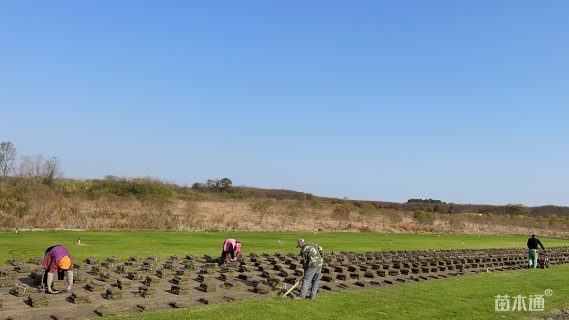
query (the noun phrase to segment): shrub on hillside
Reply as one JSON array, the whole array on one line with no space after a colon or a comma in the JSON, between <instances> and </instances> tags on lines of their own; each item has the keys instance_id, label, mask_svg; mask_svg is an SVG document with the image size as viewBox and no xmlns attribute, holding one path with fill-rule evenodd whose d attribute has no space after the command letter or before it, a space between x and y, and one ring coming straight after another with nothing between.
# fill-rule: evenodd
<instances>
[{"instance_id":1,"label":"shrub on hillside","mask_svg":"<svg viewBox=\"0 0 569 320\"><path fill-rule=\"evenodd\" d=\"M380 214L389 220L390 222L395 223L399 223L403 221L402 213L397 210L391 209L382 209L380 212Z\"/></svg>"},{"instance_id":2,"label":"shrub on hillside","mask_svg":"<svg viewBox=\"0 0 569 320\"><path fill-rule=\"evenodd\" d=\"M121 197L131 195L142 201L147 201L158 202L171 200L170 199L176 194L175 187L152 179L108 179L104 180L95 180L86 192L93 197L97 198L103 195L113 195Z\"/></svg>"},{"instance_id":3,"label":"shrub on hillside","mask_svg":"<svg viewBox=\"0 0 569 320\"><path fill-rule=\"evenodd\" d=\"M465 215L460 214L456 214L454 215L444 215L445 219L448 220L450 226L455 230L463 228L466 226L466 219Z\"/></svg>"},{"instance_id":4,"label":"shrub on hillside","mask_svg":"<svg viewBox=\"0 0 569 320\"><path fill-rule=\"evenodd\" d=\"M308 200L308 206L312 209L317 210L321 210L325 207L324 206L321 201L315 200Z\"/></svg>"},{"instance_id":5,"label":"shrub on hillside","mask_svg":"<svg viewBox=\"0 0 569 320\"><path fill-rule=\"evenodd\" d=\"M92 184L92 181L88 180L79 180L61 179L55 181L54 186L60 190L64 195L69 195L74 194L85 195L88 191Z\"/></svg>"},{"instance_id":6,"label":"shrub on hillside","mask_svg":"<svg viewBox=\"0 0 569 320\"><path fill-rule=\"evenodd\" d=\"M248 187L239 187L242 193L248 196L256 198L273 198L278 200L287 199L302 200L300 201L309 200L314 200L314 195L296 191L280 189L263 189Z\"/></svg>"},{"instance_id":7,"label":"shrub on hillside","mask_svg":"<svg viewBox=\"0 0 569 320\"><path fill-rule=\"evenodd\" d=\"M2 198L7 200L11 203L12 209L15 209L14 213L21 217L27 212L29 208L37 204L38 205L44 204L50 200L58 196L58 191L51 185L44 184L41 179L37 178L22 179L20 178L12 178L2 182Z\"/></svg>"},{"instance_id":8,"label":"shrub on hillside","mask_svg":"<svg viewBox=\"0 0 569 320\"><path fill-rule=\"evenodd\" d=\"M349 213L358 211L359 208L358 207L354 202L350 201L345 201L343 204L343 205Z\"/></svg>"},{"instance_id":9,"label":"shrub on hillside","mask_svg":"<svg viewBox=\"0 0 569 320\"><path fill-rule=\"evenodd\" d=\"M8 214L19 218L24 216L28 210L28 205L24 202L18 200L14 198L6 197L0 197L0 212L4 212Z\"/></svg>"},{"instance_id":10,"label":"shrub on hillside","mask_svg":"<svg viewBox=\"0 0 569 320\"><path fill-rule=\"evenodd\" d=\"M504 210L506 214L513 215L523 215L528 213L528 208L521 204L509 204L505 206Z\"/></svg>"},{"instance_id":11,"label":"shrub on hillside","mask_svg":"<svg viewBox=\"0 0 569 320\"><path fill-rule=\"evenodd\" d=\"M298 216L304 212L304 203L303 201L295 200L282 200L282 204L284 208L284 215L294 217Z\"/></svg>"},{"instance_id":12,"label":"shrub on hillside","mask_svg":"<svg viewBox=\"0 0 569 320\"><path fill-rule=\"evenodd\" d=\"M231 192L214 193L218 198L223 199L244 199L250 197L246 194L241 192L239 188L235 187L233 187Z\"/></svg>"},{"instance_id":13,"label":"shrub on hillside","mask_svg":"<svg viewBox=\"0 0 569 320\"><path fill-rule=\"evenodd\" d=\"M364 216L373 216L377 214L378 212L377 208L372 204L370 203L364 203L359 209L359 213Z\"/></svg>"},{"instance_id":14,"label":"shrub on hillside","mask_svg":"<svg viewBox=\"0 0 569 320\"><path fill-rule=\"evenodd\" d=\"M265 199L258 201L252 205L251 210L261 215L261 222L267 218L269 216L275 212L277 203L276 199L268 198L270 199Z\"/></svg>"},{"instance_id":15,"label":"shrub on hillside","mask_svg":"<svg viewBox=\"0 0 569 320\"><path fill-rule=\"evenodd\" d=\"M342 204L335 204L333 208L332 217L334 220L341 221L345 221L349 220L349 217L350 211L348 207Z\"/></svg>"},{"instance_id":16,"label":"shrub on hillside","mask_svg":"<svg viewBox=\"0 0 569 320\"><path fill-rule=\"evenodd\" d=\"M253 204L251 208L253 212L261 213L265 213L270 212L275 210L276 204L277 203L276 199L268 198L270 199L265 199L258 201L257 202Z\"/></svg>"},{"instance_id":17,"label":"shrub on hillside","mask_svg":"<svg viewBox=\"0 0 569 320\"><path fill-rule=\"evenodd\" d=\"M431 212L427 212L420 210L415 210L413 214L413 219L419 223L424 224L431 224L434 222L435 218L435 214Z\"/></svg>"}]
</instances>

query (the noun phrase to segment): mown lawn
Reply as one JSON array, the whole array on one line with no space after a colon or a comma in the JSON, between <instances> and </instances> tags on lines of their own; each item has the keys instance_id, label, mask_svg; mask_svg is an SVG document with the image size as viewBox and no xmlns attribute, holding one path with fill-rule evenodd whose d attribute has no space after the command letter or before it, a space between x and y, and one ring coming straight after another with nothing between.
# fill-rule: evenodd
<instances>
[{"instance_id":1,"label":"mown lawn","mask_svg":"<svg viewBox=\"0 0 569 320\"><path fill-rule=\"evenodd\" d=\"M548 270L525 270L489 273L378 288L338 293L322 293L316 301L304 300L287 301L279 297L267 299L220 304L184 310L162 311L142 314L130 318L153 319L385 319L510 319L541 318L557 313L559 309L569 307L569 266L555 266ZM131 256L147 257L153 255L165 258L174 255L184 255L189 253L199 256L205 254L218 255L224 238L233 237L242 241L245 254L249 252L297 252L295 240L300 237L319 244L327 251L356 251L474 248L506 248L517 247L524 251L527 236L493 236L434 234L323 233L233 232L175 232L133 231L118 232L74 231L43 231L39 232L0 232L0 262L5 264L6 259L17 256L25 258L42 255L46 247L56 244L66 245L79 263L89 256L105 257L114 256L125 259ZM546 289L553 289L553 295L544 298L545 306L544 311L531 311L495 312L495 295L526 296L543 294ZM548 247L569 245L567 240L541 238L544 245Z\"/></svg>"},{"instance_id":2,"label":"mown lawn","mask_svg":"<svg viewBox=\"0 0 569 320\"><path fill-rule=\"evenodd\" d=\"M569 265L561 265L545 270L541 269L477 274L440 280L431 280L401 285L387 286L382 288L336 293L324 293L319 295L316 300L285 300L279 297L263 300L237 302L213 305L184 310L176 310L146 313L126 318L148 320L177 319L275 319L392 319L541 319L558 313L560 309L569 307ZM510 297L510 310L513 310L514 297L521 295L526 307L518 311L496 311L496 295ZM543 297L544 306L542 311L529 311L529 295L544 295L547 289L551 289L552 295Z\"/></svg>"},{"instance_id":3,"label":"mown lawn","mask_svg":"<svg viewBox=\"0 0 569 320\"><path fill-rule=\"evenodd\" d=\"M68 246L76 261L81 261L90 256L103 258L114 256L124 259L133 256L147 257L152 256L168 257L172 255L185 255L189 253L199 256L206 254L219 255L224 239L231 237L242 241L244 254L251 252L259 253L290 252L299 252L295 247L297 238L303 237L309 242L315 242L322 246L325 251L352 251L359 252L385 250L442 249L461 248L483 248L518 247L524 251L528 236L505 236L437 234L395 234L361 233L296 233L266 232L170 232L144 231L105 232L94 231L32 231L19 233L9 232L0 232L0 264L5 264L6 259L18 256L26 259L33 256L42 256L45 249L51 245L60 244ZM546 247L569 245L569 240L540 238Z\"/></svg>"}]
</instances>

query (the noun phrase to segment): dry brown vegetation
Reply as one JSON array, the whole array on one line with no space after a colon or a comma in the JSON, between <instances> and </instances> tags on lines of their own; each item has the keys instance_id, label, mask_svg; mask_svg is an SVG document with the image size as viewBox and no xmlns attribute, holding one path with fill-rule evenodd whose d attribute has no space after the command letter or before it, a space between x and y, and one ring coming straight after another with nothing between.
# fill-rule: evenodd
<instances>
[{"instance_id":1,"label":"dry brown vegetation","mask_svg":"<svg viewBox=\"0 0 569 320\"><path fill-rule=\"evenodd\" d=\"M517 205L499 207L449 204L404 204L319 198L305 193L283 190L268 190L248 188L233 188L232 193L215 193L176 186L149 179L126 180L111 178L103 180L78 181L74 180L58 180L50 185L38 180L13 178L0 180L0 228L7 229L129 229L155 229L188 231L195 230L295 231L332 231L464 233L511 234L527 234L536 233L544 236L569 237L569 216L563 214L563 207L553 207L550 213L542 208L527 208Z\"/></svg>"}]
</instances>

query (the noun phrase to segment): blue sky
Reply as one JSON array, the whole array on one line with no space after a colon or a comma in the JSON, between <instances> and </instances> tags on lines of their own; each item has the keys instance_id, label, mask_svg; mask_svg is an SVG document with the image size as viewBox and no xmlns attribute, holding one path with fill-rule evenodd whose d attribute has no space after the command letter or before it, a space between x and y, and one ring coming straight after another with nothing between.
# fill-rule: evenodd
<instances>
[{"instance_id":1,"label":"blue sky","mask_svg":"<svg viewBox=\"0 0 569 320\"><path fill-rule=\"evenodd\" d=\"M404 202L410 198L434 198L448 202L486 204L569 205L569 138L569 1L73 1L5 1L0 1L0 141L13 141L20 155L58 156L66 178L139 177L148 176L183 185L229 176L236 185L291 189L319 195L355 199Z\"/></svg>"}]
</instances>

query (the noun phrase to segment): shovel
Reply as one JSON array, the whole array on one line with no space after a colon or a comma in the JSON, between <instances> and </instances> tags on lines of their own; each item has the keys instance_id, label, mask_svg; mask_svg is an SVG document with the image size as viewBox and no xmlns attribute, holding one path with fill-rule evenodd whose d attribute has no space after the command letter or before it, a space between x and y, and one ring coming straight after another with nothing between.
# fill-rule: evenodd
<instances>
[{"instance_id":1,"label":"shovel","mask_svg":"<svg viewBox=\"0 0 569 320\"><path fill-rule=\"evenodd\" d=\"M296 282L289 290L285 292L282 296L284 299L300 282L300 280Z\"/></svg>"}]
</instances>

